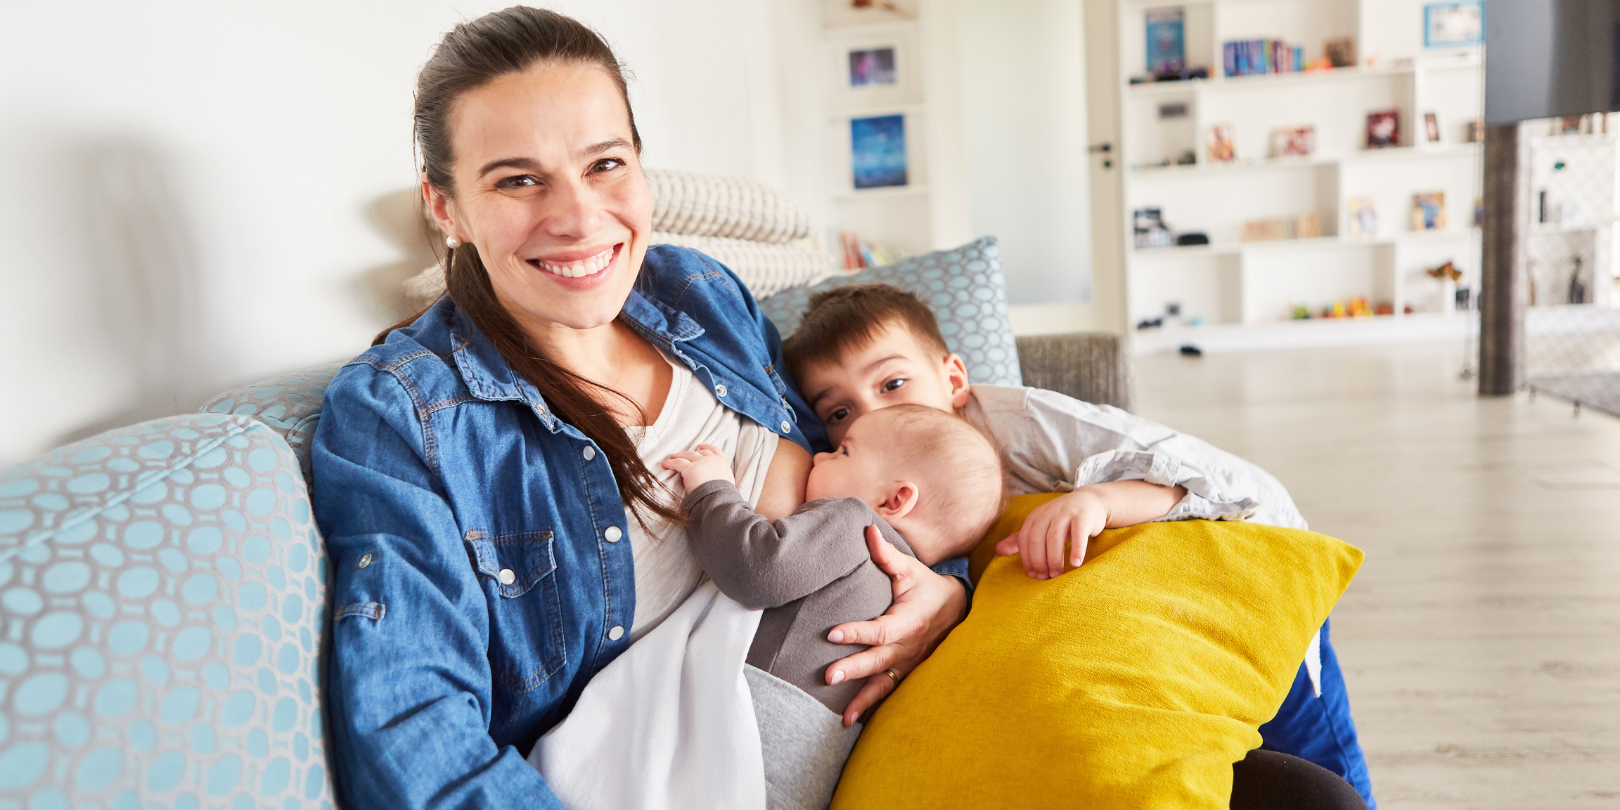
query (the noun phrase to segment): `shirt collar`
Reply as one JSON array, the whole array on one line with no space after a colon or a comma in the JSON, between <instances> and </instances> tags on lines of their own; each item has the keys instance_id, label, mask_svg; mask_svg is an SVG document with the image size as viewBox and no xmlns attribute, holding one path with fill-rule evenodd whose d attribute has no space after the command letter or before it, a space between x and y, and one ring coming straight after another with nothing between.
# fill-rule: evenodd
<instances>
[{"instance_id":1,"label":"shirt collar","mask_svg":"<svg viewBox=\"0 0 1620 810\"><path fill-rule=\"evenodd\" d=\"M456 364L472 396L485 401L521 401L529 404L552 432L556 432L560 426L535 386L516 372L487 336L475 327L467 313L459 307L453 306L451 325L451 345ZM645 296L638 290L632 290L621 314L634 329L664 350L670 351L674 342L691 340L704 334L704 329L686 314Z\"/></svg>"}]
</instances>

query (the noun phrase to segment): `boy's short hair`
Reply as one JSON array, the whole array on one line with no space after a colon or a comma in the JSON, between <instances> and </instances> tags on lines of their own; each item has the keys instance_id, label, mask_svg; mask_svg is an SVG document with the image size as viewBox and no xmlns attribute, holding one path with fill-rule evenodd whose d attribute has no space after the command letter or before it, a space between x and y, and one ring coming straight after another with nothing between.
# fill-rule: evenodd
<instances>
[{"instance_id":1,"label":"boy's short hair","mask_svg":"<svg viewBox=\"0 0 1620 810\"><path fill-rule=\"evenodd\" d=\"M918 479L921 491L915 514L929 528L947 559L971 552L1005 509L1006 488L1001 451L990 435L968 420L951 412L916 404L905 404L873 411L897 420L889 426L887 451L905 470L907 476Z\"/></svg>"},{"instance_id":2,"label":"boy's short hair","mask_svg":"<svg viewBox=\"0 0 1620 810\"><path fill-rule=\"evenodd\" d=\"M849 352L868 346L885 327L898 322L926 349L936 350L940 360L950 353L933 312L913 293L888 284L867 283L842 286L812 295L799 327L783 344L784 361L789 374L797 381L811 365L836 364Z\"/></svg>"}]
</instances>

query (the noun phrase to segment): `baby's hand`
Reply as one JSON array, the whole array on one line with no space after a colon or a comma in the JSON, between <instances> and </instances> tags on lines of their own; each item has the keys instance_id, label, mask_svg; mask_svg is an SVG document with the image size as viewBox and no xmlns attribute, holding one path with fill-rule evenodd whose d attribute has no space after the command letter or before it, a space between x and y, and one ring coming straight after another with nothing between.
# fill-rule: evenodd
<instances>
[{"instance_id":1,"label":"baby's hand","mask_svg":"<svg viewBox=\"0 0 1620 810\"><path fill-rule=\"evenodd\" d=\"M710 481L721 480L735 484L729 460L716 446L703 444L694 450L684 451L670 455L662 464L664 468L680 473L686 491L690 492L699 486Z\"/></svg>"},{"instance_id":2,"label":"baby's hand","mask_svg":"<svg viewBox=\"0 0 1620 810\"><path fill-rule=\"evenodd\" d=\"M1086 488L1081 488L1039 506L1028 515L1020 530L996 544L996 553L1002 555L1021 554L1026 573L1032 578L1045 579L1055 578L1065 572L1064 546L1069 546L1068 566L1079 567L1084 559L1089 540L1107 528L1109 517L1106 504L1098 494Z\"/></svg>"}]
</instances>

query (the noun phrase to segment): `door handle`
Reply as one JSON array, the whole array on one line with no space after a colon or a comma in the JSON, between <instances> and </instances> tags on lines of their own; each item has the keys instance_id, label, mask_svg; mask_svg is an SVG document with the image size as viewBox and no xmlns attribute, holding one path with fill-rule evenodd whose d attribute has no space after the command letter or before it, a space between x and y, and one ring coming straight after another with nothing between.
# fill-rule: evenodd
<instances>
[{"instance_id":1,"label":"door handle","mask_svg":"<svg viewBox=\"0 0 1620 810\"><path fill-rule=\"evenodd\" d=\"M1105 155L1102 165L1104 169L1108 169L1112 167L1112 160L1111 158L1112 146L1111 142L1105 142L1100 144L1095 144L1088 146L1088 154L1094 154L1101 153Z\"/></svg>"}]
</instances>

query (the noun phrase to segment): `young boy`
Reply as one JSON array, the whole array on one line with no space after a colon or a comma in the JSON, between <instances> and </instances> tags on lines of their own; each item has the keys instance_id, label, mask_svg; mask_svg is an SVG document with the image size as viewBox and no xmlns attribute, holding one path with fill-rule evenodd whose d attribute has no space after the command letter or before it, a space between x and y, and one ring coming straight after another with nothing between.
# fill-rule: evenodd
<instances>
[{"instance_id":1,"label":"young boy","mask_svg":"<svg viewBox=\"0 0 1620 810\"><path fill-rule=\"evenodd\" d=\"M998 517L1003 507L1003 472L997 451L987 437L961 417L936 409L912 404L875 412L841 430L841 443L833 452L816 454L806 484L806 503L789 516L773 522L756 514L734 484L728 459L709 445L671 455L662 465L681 474L686 493L681 509L693 520L689 536L700 563L722 592L749 609L765 609L746 662L801 689L839 716L864 682L826 683L828 665L851 654L849 645L828 642L828 631L840 623L873 619L889 609L892 583L871 559L862 537L866 526L876 525L887 542L928 565L967 554Z\"/></svg>"},{"instance_id":2,"label":"young boy","mask_svg":"<svg viewBox=\"0 0 1620 810\"><path fill-rule=\"evenodd\" d=\"M784 342L784 361L800 390L836 445L852 423L882 409L901 404L923 405L960 414L990 434L1002 449L1009 495L1062 491L1069 493L1032 511L1020 530L997 546L998 554L1020 553L1029 576L1050 579L1081 563L1089 539L1105 528L1152 520L1238 519L1302 529L1307 525L1281 483L1255 465L1197 439L1109 406L1098 406L1042 389L969 384L964 362L948 349L932 312L916 296L887 284L846 285L814 296L798 330ZM1339 774L1355 787L1370 807L1376 807L1337 664L1325 628L1276 718L1261 729L1266 748L1300 756Z\"/></svg>"}]
</instances>

